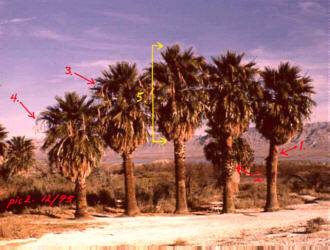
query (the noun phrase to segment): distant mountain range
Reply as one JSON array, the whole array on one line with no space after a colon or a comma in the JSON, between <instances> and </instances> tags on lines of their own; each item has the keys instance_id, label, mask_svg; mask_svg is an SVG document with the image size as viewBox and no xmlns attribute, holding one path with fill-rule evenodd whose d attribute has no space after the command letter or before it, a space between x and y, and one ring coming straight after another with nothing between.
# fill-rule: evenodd
<instances>
[{"instance_id":1,"label":"distant mountain range","mask_svg":"<svg viewBox=\"0 0 330 250\"><path fill-rule=\"evenodd\" d=\"M303 131L296 134L289 143L279 146L279 152L282 148L285 150L289 149L297 145L297 148L288 152L288 156L283 155L279 155L279 160L292 160L315 161L329 162L330 156L330 122L319 122L317 123L309 123L305 125ZM140 163L163 160L173 160L173 142L168 142L163 146L156 143L150 143L150 142L136 149L133 155L134 161L136 163ZM262 162L268 154L269 146L269 142L266 140L257 132L255 128L250 128L243 136L246 138L255 152L255 162ZM186 146L186 161L191 162L205 162L206 160L204 156L203 149L204 145L211 139L206 135L193 136ZM109 163L117 163L121 162L121 157L113 151L107 148L103 161ZM37 160L46 160L47 158L46 154L40 150L42 143L39 139L35 141L37 148ZM303 140L303 149L300 151L300 146ZM158 138L159 134L155 136Z\"/></svg>"}]
</instances>

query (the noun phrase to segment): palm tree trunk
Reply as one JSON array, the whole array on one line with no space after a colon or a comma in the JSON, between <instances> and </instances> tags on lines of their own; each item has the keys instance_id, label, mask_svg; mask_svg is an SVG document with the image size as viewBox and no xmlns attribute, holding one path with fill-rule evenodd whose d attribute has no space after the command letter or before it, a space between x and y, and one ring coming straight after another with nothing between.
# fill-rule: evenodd
<instances>
[{"instance_id":1,"label":"palm tree trunk","mask_svg":"<svg viewBox=\"0 0 330 250\"><path fill-rule=\"evenodd\" d=\"M185 152L185 145L183 141L181 140L176 139L175 141L174 139L174 146L175 168L175 172L176 194L176 208L175 213L180 214L188 213L187 199L186 195L185 174L184 156Z\"/></svg>"},{"instance_id":2,"label":"palm tree trunk","mask_svg":"<svg viewBox=\"0 0 330 250\"><path fill-rule=\"evenodd\" d=\"M76 206L75 217L77 218L88 217L88 208L86 196L86 182L85 178L78 177L76 183L75 189L76 197Z\"/></svg>"},{"instance_id":3,"label":"palm tree trunk","mask_svg":"<svg viewBox=\"0 0 330 250\"><path fill-rule=\"evenodd\" d=\"M123 158L123 163L125 178L125 214L129 216L134 216L138 214L139 213L139 209L137 205L135 190L134 171L133 165L132 163L131 154L125 153L124 152L122 156Z\"/></svg>"},{"instance_id":4,"label":"palm tree trunk","mask_svg":"<svg viewBox=\"0 0 330 250\"><path fill-rule=\"evenodd\" d=\"M234 195L234 184L232 179L233 169L232 163L230 158L232 151L232 140L233 142L232 136L228 136L226 140L227 152L228 156L226 162L224 174L224 178L225 178L224 182L223 193L223 208L222 213L231 213L235 212Z\"/></svg>"},{"instance_id":5,"label":"palm tree trunk","mask_svg":"<svg viewBox=\"0 0 330 250\"><path fill-rule=\"evenodd\" d=\"M277 198L277 175L278 155L278 149L277 145L273 142L271 140L270 144L269 153L266 164L267 164L266 168L267 172L267 198L266 202L265 211L270 212L279 210L279 206Z\"/></svg>"}]
</instances>

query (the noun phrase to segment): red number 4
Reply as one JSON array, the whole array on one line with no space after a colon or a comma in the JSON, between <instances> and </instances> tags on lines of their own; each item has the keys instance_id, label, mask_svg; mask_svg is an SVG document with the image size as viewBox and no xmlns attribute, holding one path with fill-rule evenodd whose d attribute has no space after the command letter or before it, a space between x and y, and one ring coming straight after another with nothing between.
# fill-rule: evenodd
<instances>
[{"instance_id":1,"label":"red number 4","mask_svg":"<svg viewBox=\"0 0 330 250\"><path fill-rule=\"evenodd\" d=\"M10 99L12 99L14 103L17 99L17 93L15 93L15 96L13 93Z\"/></svg>"}]
</instances>

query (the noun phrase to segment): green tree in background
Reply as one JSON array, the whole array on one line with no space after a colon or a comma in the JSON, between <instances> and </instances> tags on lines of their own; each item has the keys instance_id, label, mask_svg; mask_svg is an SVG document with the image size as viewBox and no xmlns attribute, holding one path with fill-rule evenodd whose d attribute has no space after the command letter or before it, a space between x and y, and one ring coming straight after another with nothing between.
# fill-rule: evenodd
<instances>
[{"instance_id":1,"label":"green tree in background","mask_svg":"<svg viewBox=\"0 0 330 250\"><path fill-rule=\"evenodd\" d=\"M35 147L33 142L31 139L27 139L23 136L15 136L7 141L7 152L5 158L5 169L7 170L8 178L10 178L15 175L19 174L24 171L27 171L29 167L33 166L35 162Z\"/></svg>"}]
</instances>

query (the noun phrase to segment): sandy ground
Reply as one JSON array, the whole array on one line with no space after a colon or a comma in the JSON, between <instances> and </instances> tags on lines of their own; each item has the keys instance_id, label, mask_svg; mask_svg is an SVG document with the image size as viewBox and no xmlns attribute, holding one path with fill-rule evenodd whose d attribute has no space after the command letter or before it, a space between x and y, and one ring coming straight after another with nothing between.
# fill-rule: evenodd
<instances>
[{"instance_id":1,"label":"sandy ground","mask_svg":"<svg viewBox=\"0 0 330 250\"><path fill-rule=\"evenodd\" d=\"M330 202L323 201L318 203L291 206L289 209L271 213L257 212L253 212L237 214L213 215L162 216L141 216L132 218L124 217L116 217L97 218L87 222L101 223L99 228L92 228L82 231L75 231L58 234L47 234L38 239L28 239L22 242L19 249L43 249L46 247L57 246L64 247L71 246L75 247L84 246L146 245L170 245L180 238L185 241L190 245L219 245L223 246L234 245L306 245L329 246L329 224L322 231L311 234L304 233L306 221L318 217L322 217L329 220L329 212ZM14 242L1 242L1 245Z\"/></svg>"}]
</instances>

